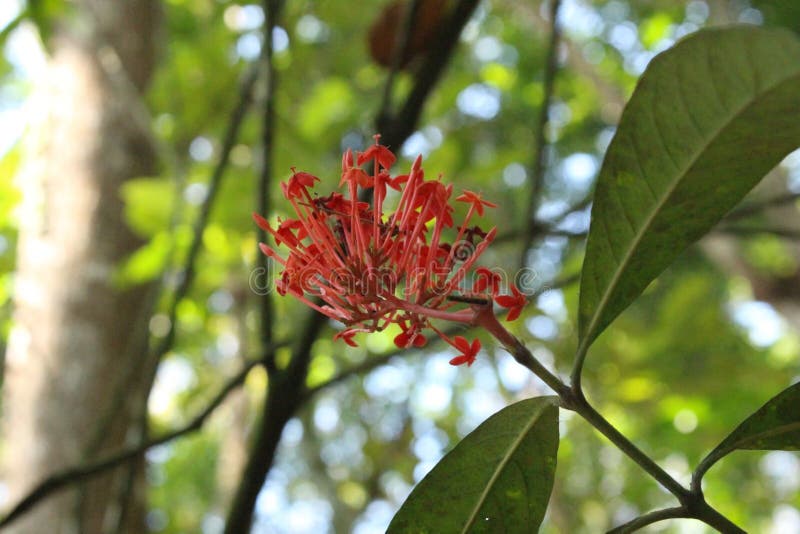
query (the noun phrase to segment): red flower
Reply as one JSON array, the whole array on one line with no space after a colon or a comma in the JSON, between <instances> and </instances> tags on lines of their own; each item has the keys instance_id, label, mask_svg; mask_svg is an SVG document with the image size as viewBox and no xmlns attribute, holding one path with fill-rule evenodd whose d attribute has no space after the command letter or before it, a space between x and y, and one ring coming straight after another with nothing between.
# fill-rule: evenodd
<instances>
[{"instance_id":1,"label":"red flower","mask_svg":"<svg viewBox=\"0 0 800 534\"><path fill-rule=\"evenodd\" d=\"M366 151L360 154L357 159L357 163L359 166L369 161L373 160L385 170L387 170L393 165L396 160L395 155L386 147L379 144L380 135L374 135L375 144L371 145Z\"/></svg>"},{"instance_id":2,"label":"red flower","mask_svg":"<svg viewBox=\"0 0 800 534\"><path fill-rule=\"evenodd\" d=\"M499 291L499 286L502 279L498 273L492 271L485 267L478 267L475 272L475 280L473 286L473 292L478 293L484 293L487 288L491 288L490 294L494 297Z\"/></svg>"},{"instance_id":3,"label":"red flower","mask_svg":"<svg viewBox=\"0 0 800 534\"><path fill-rule=\"evenodd\" d=\"M266 231L268 231L270 228L269 222L263 217L261 215L257 214L254 213L252 216L257 225L262 229Z\"/></svg>"},{"instance_id":4,"label":"red flower","mask_svg":"<svg viewBox=\"0 0 800 534\"><path fill-rule=\"evenodd\" d=\"M474 209L481 217L484 212L483 206L495 208L497 205L483 199L481 194L466 190L463 194L456 198L457 201L467 202L471 204L470 209Z\"/></svg>"},{"instance_id":5,"label":"red flower","mask_svg":"<svg viewBox=\"0 0 800 534\"><path fill-rule=\"evenodd\" d=\"M319 178L308 173L302 172L298 173L292 168L293 173L288 182L281 184L284 194L288 198L300 198L304 196L308 196L307 189L313 187L315 181L319 181Z\"/></svg>"},{"instance_id":6,"label":"red flower","mask_svg":"<svg viewBox=\"0 0 800 534\"><path fill-rule=\"evenodd\" d=\"M399 175L389 181L388 184L390 187L397 191L401 191L402 185L406 183L409 179L409 175L407 174L405 175Z\"/></svg>"},{"instance_id":7,"label":"red flower","mask_svg":"<svg viewBox=\"0 0 800 534\"><path fill-rule=\"evenodd\" d=\"M357 168L351 168L342 174L342 177L339 185L341 186L351 181L355 181L361 188L368 188L372 187L374 179L361 169Z\"/></svg>"},{"instance_id":8,"label":"red flower","mask_svg":"<svg viewBox=\"0 0 800 534\"><path fill-rule=\"evenodd\" d=\"M297 246L299 243L306 235L305 229L300 221L290 219L280 222L278 229L276 231L276 243L280 244L282 241L291 246Z\"/></svg>"},{"instance_id":9,"label":"red flower","mask_svg":"<svg viewBox=\"0 0 800 534\"><path fill-rule=\"evenodd\" d=\"M455 209L447 203L452 192L452 186L446 186L438 181L429 181L421 184L418 188L417 198L414 207L421 208L421 213L424 221L427 222L435 218L441 218L446 227L453 227L453 220L451 214Z\"/></svg>"},{"instance_id":10,"label":"red flower","mask_svg":"<svg viewBox=\"0 0 800 534\"><path fill-rule=\"evenodd\" d=\"M527 303L527 299L525 295L521 293L515 285L511 283L511 287L513 295L496 296L494 299L496 303L502 307L509 309L506 319L508 321L513 321L519 316Z\"/></svg>"},{"instance_id":11,"label":"red flower","mask_svg":"<svg viewBox=\"0 0 800 534\"><path fill-rule=\"evenodd\" d=\"M394 338L394 343L397 347L402 349L407 348L413 345L415 347L420 348L426 345L427 341L426 337L415 328L406 329L404 325L400 324L403 331Z\"/></svg>"},{"instance_id":12,"label":"red flower","mask_svg":"<svg viewBox=\"0 0 800 534\"><path fill-rule=\"evenodd\" d=\"M337 192L333 192L332 194L326 197L316 199L315 202L321 204L322 207L332 212L340 214L340 215L351 214L354 205L351 201L346 199L343 195ZM369 204L365 202L356 202L355 207L358 214L364 212L369 208Z\"/></svg>"},{"instance_id":13,"label":"red flower","mask_svg":"<svg viewBox=\"0 0 800 534\"><path fill-rule=\"evenodd\" d=\"M471 344L463 337L457 335L451 343L451 344L462 353L449 361L450 364L456 366L466 363L470 367L474 362L477 355L481 348L481 344L479 339L473 340Z\"/></svg>"},{"instance_id":14,"label":"red flower","mask_svg":"<svg viewBox=\"0 0 800 534\"><path fill-rule=\"evenodd\" d=\"M430 323L437 319L471 324L477 316L477 305L455 298L463 281L479 257L496 235L494 227L487 232L469 224L472 217L489 204L473 193L464 193L473 203L462 224L453 232L452 186L437 180L425 181L421 157L415 160L408 174L392 177L388 171L396 158L388 149L376 144L360 155L347 151L342 158L341 182L347 194L334 192L326 196L313 196L309 191L319 179L307 173L294 171L287 183L282 184L284 195L294 209L296 217L283 220L275 229L261 216L254 215L255 222L289 253L283 258L271 247L262 243L260 250L283 266L276 285L280 295L290 294L321 313L344 324L346 328L333 337L353 346L355 333L381 331L391 324L398 324L403 331L393 339L397 347L422 346L427 342L423 330L430 328L463 353L455 359L462 363L471 363L480 347L477 340L471 345L450 339ZM383 206L388 186L400 191L393 211L384 212ZM472 245L469 257L460 257L455 243L467 237ZM360 190L373 187L373 205L358 200ZM374 161L372 176L368 174L360 166ZM495 294L495 282L492 278L482 290L490 286Z\"/></svg>"},{"instance_id":15,"label":"red flower","mask_svg":"<svg viewBox=\"0 0 800 534\"><path fill-rule=\"evenodd\" d=\"M339 332L334 335L334 340L341 339L350 346L354 347L358 347L358 345L353 339L353 338L357 331L348 329Z\"/></svg>"}]
</instances>

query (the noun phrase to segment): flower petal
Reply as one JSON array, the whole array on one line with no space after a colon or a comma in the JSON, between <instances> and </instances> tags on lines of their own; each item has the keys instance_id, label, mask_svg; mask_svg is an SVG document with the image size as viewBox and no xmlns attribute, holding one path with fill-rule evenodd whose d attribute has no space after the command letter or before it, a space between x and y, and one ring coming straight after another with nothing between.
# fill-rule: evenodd
<instances>
[{"instance_id":1,"label":"flower petal","mask_svg":"<svg viewBox=\"0 0 800 534\"><path fill-rule=\"evenodd\" d=\"M513 307L509 312L506 317L506 321L509 322L513 321L519 317L522 311L522 307Z\"/></svg>"},{"instance_id":2,"label":"flower petal","mask_svg":"<svg viewBox=\"0 0 800 534\"><path fill-rule=\"evenodd\" d=\"M472 362L471 362L469 357L464 355L460 355L451 359L449 362L450 365L457 366L466 363L470 366Z\"/></svg>"}]
</instances>

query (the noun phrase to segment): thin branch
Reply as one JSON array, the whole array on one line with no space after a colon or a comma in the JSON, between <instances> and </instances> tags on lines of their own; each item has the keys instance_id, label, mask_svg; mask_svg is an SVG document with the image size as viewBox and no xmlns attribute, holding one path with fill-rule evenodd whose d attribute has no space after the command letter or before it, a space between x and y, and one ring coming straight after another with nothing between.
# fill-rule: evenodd
<instances>
[{"instance_id":1,"label":"thin branch","mask_svg":"<svg viewBox=\"0 0 800 534\"><path fill-rule=\"evenodd\" d=\"M741 207L727 216L725 220L739 220L760 213L769 208L782 206L794 203L800 200L800 193L784 193L773 197L747 204Z\"/></svg>"},{"instance_id":2,"label":"thin branch","mask_svg":"<svg viewBox=\"0 0 800 534\"><path fill-rule=\"evenodd\" d=\"M266 350L263 360L269 377L269 383L262 416L249 457L243 471L242 478L227 515L225 534L249 532L255 501L271 464L283 428L294 410L291 400L279 408L284 400L274 397L282 388L278 386L283 374L275 365L274 351ZM283 4L282 0L264 0L263 7L265 14L263 30L263 58L267 79L262 128L263 160L258 190L257 211L267 217L270 209L271 168L274 144L276 71L273 64L273 51L272 35L277 26ZM269 347L273 333L273 312L271 296L262 296L260 337L263 347ZM267 257L257 250L258 264L267 274ZM266 231L259 229L258 240L266 243ZM300 380L305 381L306 370L302 369ZM285 371L291 372L294 360Z\"/></svg>"},{"instance_id":3,"label":"thin branch","mask_svg":"<svg viewBox=\"0 0 800 534\"><path fill-rule=\"evenodd\" d=\"M796 229L747 226L729 226L724 225L714 228L713 232L729 234L736 236L743 236L763 234L773 235L780 238L790 240L800 240L800 231ZM575 390L581 390L582 371L589 349L589 345L585 342L580 344L577 350L572 373L572 383Z\"/></svg>"},{"instance_id":4,"label":"thin branch","mask_svg":"<svg viewBox=\"0 0 800 534\"><path fill-rule=\"evenodd\" d=\"M653 511L638 517L624 524L609 530L607 534L626 534L634 532L648 525L668 519L689 517L684 506L680 506Z\"/></svg>"},{"instance_id":5,"label":"thin branch","mask_svg":"<svg viewBox=\"0 0 800 534\"><path fill-rule=\"evenodd\" d=\"M522 243L520 265L525 266L527 251L536 237L538 224L536 218L536 213L541 201L546 170L545 158L547 149L546 131L549 123L550 110L558 68L558 51L560 40L560 27L558 22L561 0L551 0L550 9L550 21L551 27L543 79L544 94L535 131L535 154L531 170L531 183L527 219L528 224Z\"/></svg>"},{"instance_id":6,"label":"thin branch","mask_svg":"<svg viewBox=\"0 0 800 534\"><path fill-rule=\"evenodd\" d=\"M264 51L262 55L263 70L266 77L266 87L262 123L262 157L261 170L257 186L258 196L256 204L256 212L267 217L271 210L271 201L272 168L274 147L275 115L275 96L277 84L277 72L274 66L273 57L274 53L272 35L276 26L282 4L280 0L265 0L264 5L265 16L264 27ZM263 348L271 345L273 338L273 320L274 316L272 294L262 295L260 301L261 320L260 331L260 336ZM268 284L268 258L256 247L257 267L261 269ZM258 226L257 231L258 242L267 243L267 232ZM273 352L267 352L268 357L264 364L271 370L274 366Z\"/></svg>"},{"instance_id":7,"label":"thin branch","mask_svg":"<svg viewBox=\"0 0 800 534\"><path fill-rule=\"evenodd\" d=\"M30 9L31 8L27 7L22 10L0 30L0 45L4 45L6 40L11 33L24 21L31 16Z\"/></svg>"},{"instance_id":8,"label":"thin branch","mask_svg":"<svg viewBox=\"0 0 800 534\"><path fill-rule=\"evenodd\" d=\"M769 234L787 240L800 240L800 230L790 228L786 228L763 226L743 226L735 225L731 226L723 225L712 230L712 232L743 237L762 234ZM555 228L551 225L539 223L535 226L535 235L542 236L555 236L566 237L570 239L585 238L589 233L584 231L576 232ZM495 242L509 242L517 239L521 236L521 231L512 231L495 239Z\"/></svg>"},{"instance_id":9,"label":"thin branch","mask_svg":"<svg viewBox=\"0 0 800 534\"><path fill-rule=\"evenodd\" d=\"M311 313L298 339L298 344L286 369L270 372L270 385L265 401L264 414L257 430L256 438L245 468L244 475L228 515L225 532L229 534L247 531L250 527L256 497L273 462L283 428L304 399L302 393L307 374L313 343L327 319L319 313ZM383 140L387 145L396 147L402 144L414 128L426 99L439 77L456 44L461 31L477 5L478 0L462 0L453 12L448 25L440 33L439 38L422 67L416 83L401 110L384 133Z\"/></svg>"},{"instance_id":10,"label":"thin branch","mask_svg":"<svg viewBox=\"0 0 800 534\"><path fill-rule=\"evenodd\" d=\"M392 94L394 86L394 81L402 66L404 56L405 57L410 43L415 21L419 12L419 8L422 2L421 0L412 0L405 18L402 31L397 33L397 39L395 44L394 53L391 66L388 73L384 87L383 97L377 115L377 124L379 131L385 122L389 119L391 110Z\"/></svg>"},{"instance_id":11,"label":"thin branch","mask_svg":"<svg viewBox=\"0 0 800 534\"><path fill-rule=\"evenodd\" d=\"M147 366L142 364L141 353L146 351L149 338L148 327L151 313L163 284L163 279L146 285L136 318L129 325L128 341L118 355L123 365L113 378L108 401L104 403L97 416L93 431L82 446L83 461L87 461L96 455L108 438L113 425L120 422L134 429L136 424L134 417L118 417L128 400L136 401L142 398L142 404L147 405L144 395L149 389L149 384L144 391L130 393L131 387L140 383L143 375L142 370L147 370ZM95 58L107 80L125 101L131 120L141 132L146 133L148 145L155 151L156 159L177 168L175 150L151 135L152 116L144 100L142 84L125 67L128 63L119 53L118 48L102 32L93 34ZM77 530L82 531L86 509L87 489L84 485L78 485L74 502L74 520ZM105 25L104 21L97 17L97 13L88 12L94 25L101 27ZM181 174L175 184L177 189ZM109 504L109 509L113 509L114 504Z\"/></svg>"},{"instance_id":12,"label":"thin branch","mask_svg":"<svg viewBox=\"0 0 800 534\"><path fill-rule=\"evenodd\" d=\"M737 236L747 236L763 234L769 234L783 239L792 240L800 240L800 230L787 228L781 228L762 226L740 226L722 226L718 231L720 232Z\"/></svg>"},{"instance_id":13,"label":"thin branch","mask_svg":"<svg viewBox=\"0 0 800 534\"><path fill-rule=\"evenodd\" d=\"M306 379L311 358L311 349L319 333L327 321L327 317L311 310L299 336L288 365L284 370L273 367L267 367L269 381L262 411L262 417L255 430L255 438L242 473L242 477L228 513L224 534L238 534L250 530L256 498L273 463L284 427L303 402L301 392ZM273 359L272 354L266 354L262 361L267 362Z\"/></svg>"},{"instance_id":14,"label":"thin branch","mask_svg":"<svg viewBox=\"0 0 800 534\"><path fill-rule=\"evenodd\" d=\"M223 402L230 393L242 384L251 370L262 362L255 360L246 363L242 369L224 385L219 392L200 413L184 426L160 436L137 445L111 454L102 459L79 466L66 469L51 475L41 482L15 505L11 509L0 521L0 528L7 526L17 519L43 499L60 489L72 484L90 479L137 457L147 450L198 430L203 426L208 418Z\"/></svg>"},{"instance_id":15,"label":"thin branch","mask_svg":"<svg viewBox=\"0 0 800 534\"><path fill-rule=\"evenodd\" d=\"M176 331L177 309L180 303L187 295L193 281L197 259L202 246L202 235L207 225L223 177L230 161L230 155L251 102L260 67L257 63L250 66L240 84L239 98L231 113L223 140L220 156L209 179L209 188L194 226L192 243L185 259L181 279L170 299L167 309L169 328L167 334L146 354L143 364L140 358L125 358L129 368L118 375L118 382L113 389L114 395L101 415L84 453L87 458L96 453L124 405L130 399L128 392L138 384L151 384L157 371L158 363L174 344ZM143 430L146 425L146 396L143 401L145 405L142 420L134 422ZM136 366L143 368L145 373L134 372ZM85 492L81 491L79 503L84 500ZM145 439L145 431L141 430L141 439ZM156 293L160 288L153 288Z\"/></svg>"},{"instance_id":16,"label":"thin branch","mask_svg":"<svg viewBox=\"0 0 800 534\"><path fill-rule=\"evenodd\" d=\"M167 314L169 322L169 328L166 334L156 346L152 348L146 357L145 369L151 370L148 380L152 381L152 376L156 369L158 361L172 348L174 342L178 306L188 293L194 278L196 262L202 245L202 235L208 222L219 187L230 160L230 154L235 144L247 110L251 102L259 68L258 64L253 64L245 75L241 83L239 99L231 114L224 138L220 157L210 176L208 193L203 203L194 227L192 243L184 262L182 279L176 288L167 307ZM90 443L95 445L104 438L110 426L128 398L127 393L133 385L142 379L140 373L134 373L132 368L128 372L120 373L122 383L115 388L116 394L108 406L98 424L94 437ZM131 365L143 366L141 359L129 358Z\"/></svg>"},{"instance_id":17,"label":"thin branch","mask_svg":"<svg viewBox=\"0 0 800 534\"><path fill-rule=\"evenodd\" d=\"M393 148L399 148L415 129L425 103L428 97L441 76L447 63L451 57L462 31L474 12L480 0L460 0L448 19L442 26L437 37L417 74L415 83L404 104L397 113L388 121L382 134L382 142Z\"/></svg>"},{"instance_id":18,"label":"thin branch","mask_svg":"<svg viewBox=\"0 0 800 534\"><path fill-rule=\"evenodd\" d=\"M124 532L125 526L130 520L130 516L135 506L138 495L136 493L136 485L137 479L144 470L146 461L142 453L137 458L128 462L126 468L128 472L125 475L123 480L118 481L121 487L119 487L116 507L112 510L114 514L113 522L115 526L113 532ZM105 520L108 521L108 515Z\"/></svg>"},{"instance_id":19,"label":"thin branch","mask_svg":"<svg viewBox=\"0 0 800 534\"><path fill-rule=\"evenodd\" d=\"M304 402L309 400L321 391L343 382L352 377L366 374L373 370L386 364L395 357L413 352L405 349L398 349L376 356L368 358L359 364L344 370L323 382L307 389L303 393L302 398ZM445 332L449 335L451 333Z\"/></svg>"},{"instance_id":20,"label":"thin branch","mask_svg":"<svg viewBox=\"0 0 800 534\"><path fill-rule=\"evenodd\" d=\"M208 185L208 190L194 225L193 238L185 260L180 280L168 305L169 330L152 352L152 357L158 360L171 349L174 342L177 311L178 306L188 293L194 280L197 261L203 243L202 239L203 233L208 223L215 201L230 160L230 154L236 143L240 129L252 100L254 89L260 70L258 63L250 66L241 84L239 99L232 113L224 136L219 159L211 175Z\"/></svg>"}]
</instances>

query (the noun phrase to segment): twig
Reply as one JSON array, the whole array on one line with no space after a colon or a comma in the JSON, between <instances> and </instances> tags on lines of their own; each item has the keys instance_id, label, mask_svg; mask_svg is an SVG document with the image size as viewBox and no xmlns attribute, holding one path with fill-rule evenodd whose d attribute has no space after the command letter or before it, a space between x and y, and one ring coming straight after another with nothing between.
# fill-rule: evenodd
<instances>
[{"instance_id":1,"label":"twig","mask_svg":"<svg viewBox=\"0 0 800 534\"><path fill-rule=\"evenodd\" d=\"M786 228L757 227L739 226L723 226L715 227L714 232L724 233L738 236L742 236L762 234L770 234L785 239L796 240L800 240L800 231ZM581 389L582 372L589 349L589 344L585 341L578 346L572 373L572 380L573 388L577 390Z\"/></svg>"},{"instance_id":2,"label":"twig","mask_svg":"<svg viewBox=\"0 0 800 534\"><path fill-rule=\"evenodd\" d=\"M780 238L791 240L800 240L800 230L785 228L780 228L761 226L723 226L717 231L738 236L743 236L763 234L770 234Z\"/></svg>"},{"instance_id":3,"label":"twig","mask_svg":"<svg viewBox=\"0 0 800 534\"><path fill-rule=\"evenodd\" d=\"M144 367L149 370L148 383L152 381L152 377L157 367L157 362L172 348L175 338L175 327L178 306L188 293L194 278L196 261L202 246L202 235L208 221L220 184L228 165L230 154L237 139L240 128L252 99L253 92L258 75L258 65L254 64L249 69L241 83L239 100L232 112L224 138L219 160L212 172L209 182L209 189L195 224L191 246L184 262L182 279L173 294L167 307L169 328L166 334L156 346L152 348L146 357ZM91 443L96 443L106 435L109 427L116 417L123 405L128 399L127 392L142 379L139 373L128 372L120 374L121 383L115 389L116 393L98 424L96 433ZM128 358L132 365L143 365L140 359Z\"/></svg>"},{"instance_id":4,"label":"twig","mask_svg":"<svg viewBox=\"0 0 800 534\"><path fill-rule=\"evenodd\" d=\"M402 354L412 352L404 349L390 351L380 355L368 358L362 362L354 366L344 370L325 381L312 387L308 388L303 392L302 397L304 402L309 400L319 392L345 381L351 377L365 374L388 363L392 359ZM451 332L444 332L449 335Z\"/></svg>"},{"instance_id":5,"label":"twig","mask_svg":"<svg viewBox=\"0 0 800 534\"><path fill-rule=\"evenodd\" d=\"M316 336L301 336L294 356L285 370L269 370L269 385L265 398L262 417L255 430L255 440L250 450L241 480L229 511L224 532L226 534L238 534L250 531L256 498L272 465L284 427L300 405L301 399L300 391L307 375L311 349ZM309 324L324 324L325 316L315 313Z\"/></svg>"},{"instance_id":6,"label":"twig","mask_svg":"<svg viewBox=\"0 0 800 534\"><path fill-rule=\"evenodd\" d=\"M638 517L624 524L609 530L606 534L627 534L633 532L646 526L667 519L687 517L686 509L682 506L653 511Z\"/></svg>"},{"instance_id":7,"label":"twig","mask_svg":"<svg viewBox=\"0 0 800 534\"><path fill-rule=\"evenodd\" d=\"M252 100L254 88L259 74L259 66L257 63L250 66L241 84L239 100L232 113L223 141L219 159L213 171L209 181L207 194L194 225L193 238L184 263L183 273L170 301L168 308L169 328L166 334L152 352L152 357L158 360L171 349L174 342L176 317L178 306L188 293L194 280L196 270L197 258L202 247L202 236L207 225L221 184L230 159L231 152L238 138L239 131Z\"/></svg>"},{"instance_id":8,"label":"twig","mask_svg":"<svg viewBox=\"0 0 800 534\"><path fill-rule=\"evenodd\" d=\"M261 459L273 456L283 428L294 410L291 404L284 405L285 412L277 407L284 401L275 398L276 392L282 390L278 383L283 373L275 367L274 351L266 351L263 360L270 380L261 421L243 473L241 482L229 509L225 527L225 533L249 532L255 500L271 463ZM262 129L263 161L258 187L257 211L266 216L271 208L269 202L275 119L274 97L276 85L276 73L273 63L272 35L278 22L283 2L279 0L264 0L263 4L265 15L263 30L264 63L267 79ZM264 348L270 345L273 333L273 311L271 298L267 295L262 296L260 338ZM258 265L267 275L267 258L257 249ZM266 242L266 231L258 229L258 241ZM291 372L294 361L287 367L287 372ZM306 372L304 368L301 373L304 379Z\"/></svg>"},{"instance_id":9,"label":"twig","mask_svg":"<svg viewBox=\"0 0 800 534\"><path fill-rule=\"evenodd\" d=\"M40 501L54 492L68 485L89 479L137 457L149 449L163 444L200 429L209 417L222 403L229 393L241 385L251 370L262 362L258 360L247 362L241 370L224 385L220 391L199 414L186 425L163 435L140 444L111 454L99 460L58 472L49 476L41 482L15 505L11 509L0 521L0 527L8 526Z\"/></svg>"},{"instance_id":10,"label":"twig","mask_svg":"<svg viewBox=\"0 0 800 534\"><path fill-rule=\"evenodd\" d=\"M551 0L550 11L550 18L551 28L543 80L544 94L535 131L535 155L532 165L530 195L528 204L527 225L526 232L523 238L520 265L525 266L527 252L537 234L538 223L536 219L536 213L541 201L545 175L545 158L547 146L546 132L549 122L550 110L558 67L558 51L560 40L560 28L558 22L561 0Z\"/></svg>"},{"instance_id":11,"label":"twig","mask_svg":"<svg viewBox=\"0 0 800 534\"><path fill-rule=\"evenodd\" d=\"M187 296L194 280L198 258L202 249L203 233L207 226L221 185L230 161L230 155L239 136L240 129L252 100L260 68L258 64L252 64L248 69L241 81L239 91L239 99L231 113L223 139L219 157L208 181L208 189L194 224L191 244L184 260L180 280L173 293L167 306L168 330L165 336L148 353L143 363L133 358L128 360L144 368L144 381L140 383L149 390L158 369L158 363L174 347L178 307L183 299ZM112 402L98 427L98 431L89 450L94 453L104 436L105 431L119 412L126 399L126 393L131 387L139 384L140 373L120 373L127 381L116 390L120 393ZM140 439L146 439L147 429L147 395L143 395L140 420L132 423L139 426ZM131 487L136 476L136 467L132 464L124 486ZM119 521L124 520L124 495L123 508Z\"/></svg>"},{"instance_id":12,"label":"twig","mask_svg":"<svg viewBox=\"0 0 800 534\"><path fill-rule=\"evenodd\" d=\"M89 441L84 454L86 458L95 453L102 443L113 423L129 398L128 392L139 384L146 384L148 389L154 378L159 362L172 347L175 340L177 309L181 301L186 297L193 281L197 259L202 246L202 235L207 223L222 180L230 160L230 154L234 146L252 98L259 71L259 64L252 64L240 83L239 99L231 114L225 134L219 160L213 170L209 180L209 188L194 226L192 243L185 259L182 277L171 298L167 308L169 328L165 336L145 356L143 364L140 358L127 358L128 369L118 375L118 382L113 389L114 395L95 427L94 434ZM146 419L146 395L143 401L145 407L141 420L133 423L138 424L143 440L145 435ZM78 500L79 511L83 506L86 493L82 490ZM136 365L144 368L144 373L133 372Z\"/></svg>"},{"instance_id":13,"label":"twig","mask_svg":"<svg viewBox=\"0 0 800 534\"><path fill-rule=\"evenodd\" d=\"M419 10L421 0L412 0L406 15L402 31L397 33L397 37L391 66L386 79L382 100L378 110L376 123L379 131L381 130L385 122L389 120L391 109L392 95L395 77L399 72L410 43L410 39Z\"/></svg>"},{"instance_id":14,"label":"twig","mask_svg":"<svg viewBox=\"0 0 800 534\"><path fill-rule=\"evenodd\" d=\"M382 139L383 143L392 148L398 148L415 129L425 103L430 93L440 77L455 48L462 30L472 15L480 0L460 0L458 4L453 10L447 22L443 26L417 74L415 84L402 107L387 123Z\"/></svg>"},{"instance_id":15,"label":"twig","mask_svg":"<svg viewBox=\"0 0 800 534\"><path fill-rule=\"evenodd\" d=\"M725 219L730 221L742 219L759 213L768 208L791 204L800 200L800 193L785 193L762 200L753 202L745 205L736 210L728 215Z\"/></svg>"},{"instance_id":16,"label":"twig","mask_svg":"<svg viewBox=\"0 0 800 534\"><path fill-rule=\"evenodd\" d=\"M24 21L31 16L30 9L31 8L27 7L22 10L0 30L0 44L4 44L5 41L12 32Z\"/></svg>"},{"instance_id":17,"label":"twig","mask_svg":"<svg viewBox=\"0 0 800 534\"><path fill-rule=\"evenodd\" d=\"M264 51L262 55L263 68L266 79L266 87L262 123L262 164L257 186L258 196L256 204L257 213L267 216L271 210L270 196L271 192L275 121L275 95L277 83L277 73L273 63L273 57L274 53L272 36L282 7L282 0L264 0L265 17L264 26ZM268 347L273 341L273 304L271 294L261 296L260 302L261 319L260 336L263 347ZM257 247L256 254L258 268L262 269L267 283L269 284L267 258ZM274 353L267 351L265 364L269 370L274 368ZM266 231L257 226L257 237L259 242L267 243L267 236Z\"/></svg>"}]
</instances>

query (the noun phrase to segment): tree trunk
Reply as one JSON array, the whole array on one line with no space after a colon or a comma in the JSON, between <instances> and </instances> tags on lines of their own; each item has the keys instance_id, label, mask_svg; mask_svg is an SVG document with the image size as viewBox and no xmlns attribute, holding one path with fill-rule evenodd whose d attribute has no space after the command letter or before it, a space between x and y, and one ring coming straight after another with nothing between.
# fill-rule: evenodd
<instances>
[{"instance_id":1,"label":"tree trunk","mask_svg":"<svg viewBox=\"0 0 800 534\"><path fill-rule=\"evenodd\" d=\"M146 353L149 286L121 289L114 281L115 267L142 243L125 225L119 189L126 180L156 173L156 155L141 97L155 64L154 40L159 14L157 0L81 0L74 2L75 24L58 32L51 45L52 53L44 80L37 80L37 91L30 104L32 119L20 181L23 197L15 291L14 326L7 351L3 431L5 479L12 503L52 471L83 461L105 409L110 403L123 371L141 369L130 361L142 359ZM103 532L122 469L89 484L81 501L74 490L62 492L36 507L12 527L11 532L82 533ZM128 423L135 414L125 410L115 415L100 446L106 450L122 445ZM141 505L124 530L145 532Z\"/></svg>"}]
</instances>

